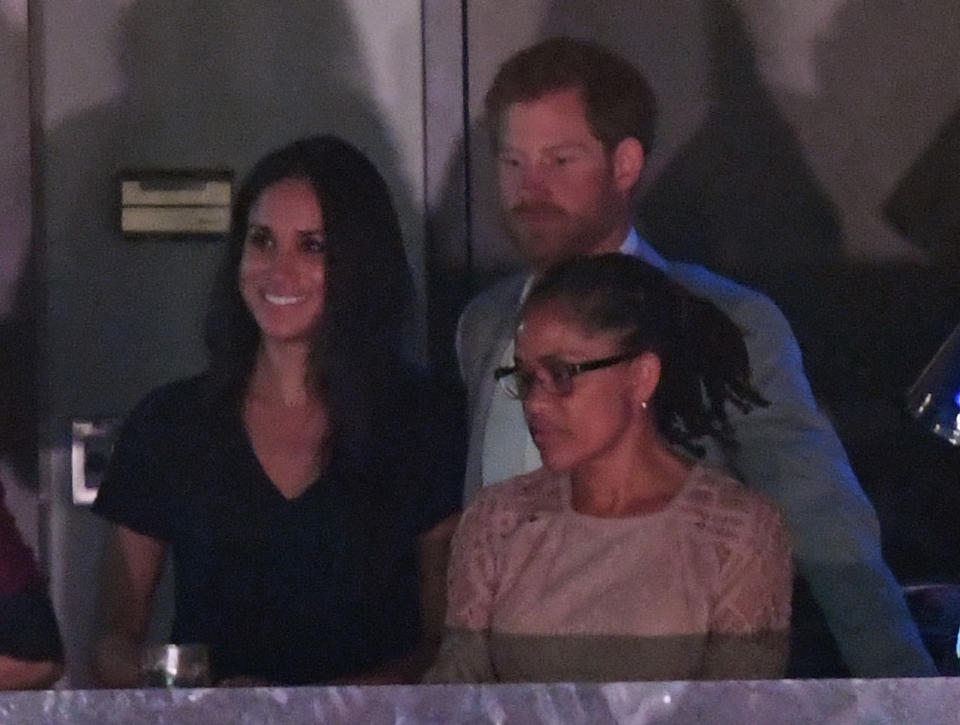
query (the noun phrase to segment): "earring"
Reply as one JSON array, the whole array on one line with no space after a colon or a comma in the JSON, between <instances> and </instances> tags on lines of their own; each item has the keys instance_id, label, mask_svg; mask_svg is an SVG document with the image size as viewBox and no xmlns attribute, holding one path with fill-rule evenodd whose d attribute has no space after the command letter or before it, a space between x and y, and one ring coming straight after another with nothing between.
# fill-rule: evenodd
<instances>
[{"instance_id":1,"label":"earring","mask_svg":"<svg viewBox=\"0 0 960 725\"><path fill-rule=\"evenodd\" d=\"M641 401L641 408L645 410L648 408L648 404L647 401L643 400L645 401Z\"/></svg>"}]
</instances>

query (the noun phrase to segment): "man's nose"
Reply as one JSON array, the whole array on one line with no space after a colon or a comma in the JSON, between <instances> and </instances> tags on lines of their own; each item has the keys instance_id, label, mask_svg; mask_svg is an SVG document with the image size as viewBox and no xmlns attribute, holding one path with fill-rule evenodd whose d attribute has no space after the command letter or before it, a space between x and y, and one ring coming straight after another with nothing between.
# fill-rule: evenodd
<instances>
[{"instance_id":1,"label":"man's nose","mask_svg":"<svg viewBox=\"0 0 960 725\"><path fill-rule=\"evenodd\" d=\"M546 190L546 178L544 169L540 164L532 163L522 167L520 173L520 187L521 191L531 193L541 193Z\"/></svg>"}]
</instances>

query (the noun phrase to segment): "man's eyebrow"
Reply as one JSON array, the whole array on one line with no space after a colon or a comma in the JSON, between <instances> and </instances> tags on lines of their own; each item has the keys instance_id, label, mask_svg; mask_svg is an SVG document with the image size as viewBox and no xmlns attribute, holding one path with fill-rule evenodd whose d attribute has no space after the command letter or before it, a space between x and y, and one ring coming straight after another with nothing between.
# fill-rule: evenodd
<instances>
[{"instance_id":1,"label":"man's eyebrow","mask_svg":"<svg viewBox=\"0 0 960 725\"><path fill-rule=\"evenodd\" d=\"M586 143L577 141L562 141L546 147L541 151L551 153L559 151L578 150L584 151L589 149ZM513 153L519 153L521 150L514 146L504 144L499 147L498 154Z\"/></svg>"},{"instance_id":2,"label":"man's eyebrow","mask_svg":"<svg viewBox=\"0 0 960 725\"><path fill-rule=\"evenodd\" d=\"M548 151L569 150L571 149L586 150L587 148L587 144L577 141L569 141L567 142L562 142L549 146L544 150Z\"/></svg>"}]
</instances>

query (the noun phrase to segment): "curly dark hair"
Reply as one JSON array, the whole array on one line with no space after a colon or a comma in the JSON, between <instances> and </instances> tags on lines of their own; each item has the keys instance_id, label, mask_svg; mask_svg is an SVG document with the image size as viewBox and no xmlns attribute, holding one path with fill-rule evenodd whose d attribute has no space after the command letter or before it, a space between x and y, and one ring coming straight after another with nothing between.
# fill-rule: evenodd
<instances>
[{"instance_id":1,"label":"curly dark hair","mask_svg":"<svg viewBox=\"0 0 960 725\"><path fill-rule=\"evenodd\" d=\"M658 269L630 255L612 254L573 257L552 267L534 285L521 310L521 317L529 310L547 302L560 301L586 332L618 334L621 353L653 352L661 359L661 379L649 403L658 429L666 439L699 456L705 451L695 440L710 435L727 448L736 446L725 410L726 401L743 411L769 404L750 384L749 359L741 331L732 320L711 302L688 292Z\"/></svg>"},{"instance_id":2,"label":"curly dark hair","mask_svg":"<svg viewBox=\"0 0 960 725\"><path fill-rule=\"evenodd\" d=\"M327 274L322 318L312 336L305 384L324 399L334 435L351 449L368 450L383 408L389 402L391 382L403 366L402 333L412 301L413 286L397 217L386 182L365 155L349 143L328 134L299 139L272 152L258 161L240 186L234 203L227 251L214 287L205 332L211 378L220 390L241 399L252 372L260 340L260 331L241 295L237 280L251 208L266 188L283 179L305 179L315 191L322 211L327 249Z\"/></svg>"},{"instance_id":3,"label":"curly dark hair","mask_svg":"<svg viewBox=\"0 0 960 725\"><path fill-rule=\"evenodd\" d=\"M519 52L501 65L485 98L485 107L493 149L497 149L499 128L505 111L512 103L533 101L551 92L572 89L580 91L591 131L610 154L624 138L633 137L640 142L646 155L653 149L657 116L656 98L648 82L641 72L624 58L609 50L593 43L567 37L556 37L548 39Z\"/></svg>"}]
</instances>

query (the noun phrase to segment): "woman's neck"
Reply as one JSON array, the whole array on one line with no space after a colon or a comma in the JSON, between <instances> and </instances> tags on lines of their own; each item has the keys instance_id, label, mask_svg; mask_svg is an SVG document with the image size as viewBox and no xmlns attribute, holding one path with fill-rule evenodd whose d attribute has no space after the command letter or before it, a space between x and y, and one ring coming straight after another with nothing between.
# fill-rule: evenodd
<instances>
[{"instance_id":1,"label":"woman's neck","mask_svg":"<svg viewBox=\"0 0 960 725\"><path fill-rule=\"evenodd\" d=\"M307 361L310 348L305 344L282 344L263 342L259 348L248 388L247 395L270 403L294 407L305 405L313 400L315 396L310 392L307 382Z\"/></svg>"},{"instance_id":2,"label":"woman's neck","mask_svg":"<svg viewBox=\"0 0 960 725\"><path fill-rule=\"evenodd\" d=\"M331 452L327 443L330 425L323 399L311 391L306 381L307 348L263 344L259 351L243 404L243 420L254 452L265 474L285 498L290 499L298 497L314 482L329 463Z\"/></svg>"},{"instance_id":3,"label":"woman's neck","mask_svg":"<svg viewBox=\"0 0 960 725\"><path fill-rule=\"evenodd\" d=\"M691 464L672 451L660 437L656 436L646 440L638 440L635 445L579 467L571 471L571 504L577 512L602 517L619 517L652 513L664 508L680 489L687 477Z\"/></svg>"}]
</instances>

